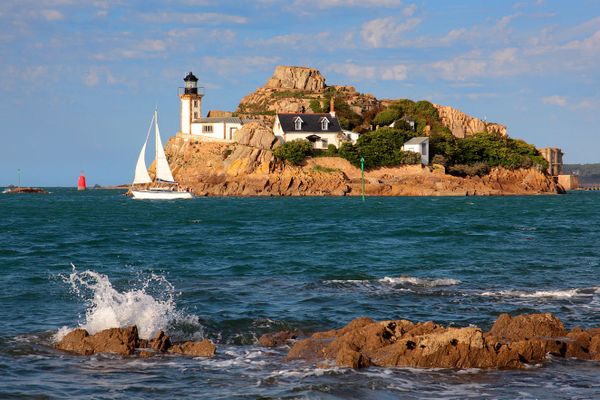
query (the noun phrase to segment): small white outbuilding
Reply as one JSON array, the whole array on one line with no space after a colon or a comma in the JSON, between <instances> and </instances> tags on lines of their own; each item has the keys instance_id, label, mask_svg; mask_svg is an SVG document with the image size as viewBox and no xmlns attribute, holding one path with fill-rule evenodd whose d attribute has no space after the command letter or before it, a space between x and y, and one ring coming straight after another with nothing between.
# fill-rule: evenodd
<instances>
[{"instance_id":1,"label":"small white outbuilding","mask_svg":"<svg viewBox=\"0 0 600 400\"><path fill-rule=\"evenodd\" d=\"M403 151L410 151L418 153L421 155L421 162L424 166L429 164L429 137L415 137L404 143Z\"/></svg>"}]
</instances>

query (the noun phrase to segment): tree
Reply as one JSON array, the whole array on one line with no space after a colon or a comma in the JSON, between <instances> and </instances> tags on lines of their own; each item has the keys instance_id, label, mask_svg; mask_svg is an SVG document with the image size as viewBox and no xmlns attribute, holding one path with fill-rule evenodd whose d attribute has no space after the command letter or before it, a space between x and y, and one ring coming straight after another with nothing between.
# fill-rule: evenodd
<instances>
[{"instance_id":1,"label":"tree","mask_svg":"<svg viewBox=\"0 0 600 400\"><path fill-rule=\"evenodd\" d=\"M280 146L275 149L273 153L277 158L281 160L285 160L289 161L292 165L301 165L304 159L309 156L313 155L313 144L306 140L302 139L298 139L293 141L287 142Z\"/></svg>"},{"instance_id":2,"label":"tree","mask_svg":"<svg viewBox=\"0 0 600 400\"><path fill-rule=\"evenodd\" d=\"M401 108L397 107L390 107L378 113L373 120L373 124L381 126L388 126L403 116L403 112Z\"/></svg>"},{"instance_id":3,"label":"tree","mask_svg":"<svg viewBox=\"0 0 600 400\"><path fill-rule=\"evenodd\" d=\"M401 150L407 140L415 136L414 132L386 127L361 135L356 144L344 143L339 151L339 155L349 161L356 166L360 166L360 156L364 157L365 161L365 168L370 169L388 166L396 166L404 164L415 164L420 163L420 154Z\"/></svg>"}]
</instances>

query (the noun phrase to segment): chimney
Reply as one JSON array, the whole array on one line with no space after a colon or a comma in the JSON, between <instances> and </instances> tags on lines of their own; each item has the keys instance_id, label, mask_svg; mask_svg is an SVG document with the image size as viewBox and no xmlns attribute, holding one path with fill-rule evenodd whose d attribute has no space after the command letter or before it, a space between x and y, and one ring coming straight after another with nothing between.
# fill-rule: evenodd
<instances>
[{"instance_id":1,"label":"chimney","mask_svg":"<svg viewBox=\"0 0 600 400\"><path fill-rule=\"evenodd\" d=\"M336 115L334 105L334 98L333 95L330 99L330 112L329 112L332 117L335 117Z\"/></svg>"}]
</instances>

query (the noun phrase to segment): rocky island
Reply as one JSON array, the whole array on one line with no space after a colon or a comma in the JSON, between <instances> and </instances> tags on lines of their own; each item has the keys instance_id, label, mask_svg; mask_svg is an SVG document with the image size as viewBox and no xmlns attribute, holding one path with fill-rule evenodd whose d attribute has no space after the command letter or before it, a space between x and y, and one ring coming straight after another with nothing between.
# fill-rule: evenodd
<instances>
[{"instance_id":1,"label":"rocky island","mask_svg":"<svg viewBox=\"0 0 600 400\"><path fill-rule=\"evenodd\" d=\"M363 189L361 171L356 161L344 155L350 150L358 156L365 153L359 146L368 140L360 138L354 143L343 143L340 149L319 150L307 155L299 164L277 157L277 148L283 145L281 139L274 134L273 124L278 113L323 113L330 103L334 107L341 126L367 138L385 135L384 141L397 134L427 137L432 143L430 165L403 161L395 165L378 165L367 167L364 176L364 193L370 196L445 196L548 194L562 193L562 189L544 169L547 165L534 147L524 142L508 138L506 126L469 116L451 107L407 100L378 100L374 95L358 93L353 86L327 86L321 73L313 68L279 66L265 85L242 99L235 113L210 111L209 115L244 120L243 126L232 134L230 140L209 140L201 134L187 134L180 132L167 142L165 150L176 180L199 196L359 196ZM475 142L481 138L499 148L495 159L488 162L485 155L468 158L463 148L469 140ZM395 113L391 121L397 124L412 123L413 133L403 124L404 130L387 126L386 117ZM484 153L488 148L481 148L475 152Z\"/></svg>"}]
</instances>

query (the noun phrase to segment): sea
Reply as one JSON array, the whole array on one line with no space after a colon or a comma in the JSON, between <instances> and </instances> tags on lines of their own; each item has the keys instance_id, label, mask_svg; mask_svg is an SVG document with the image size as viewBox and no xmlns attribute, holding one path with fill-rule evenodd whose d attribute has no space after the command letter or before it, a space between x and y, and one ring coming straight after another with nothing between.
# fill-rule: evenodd
<instances>
[{"instance_id":1,"label":"sea","mask_svg":"<svg viewBox=\"0 0 600 400\"><path fill-rule=\"evenodd\" d=\"M257 341L261 334L294 328L306 334L341 327L357 317L427 321L458 327L477 325L487 330L500 313L555 313L567 327L600 327L600 192L572 192L566 195L497 197L339 197L196 198L192 200L155 202L134 200L115 190L87 190L49 188L50 195L0 195L0 399L197 399L600 399L600 362L556 358L519 370L382 368L372 367L366 369L320 368L306 361L286 361L287 348L262 348ZM218 346L215 358L196 358L168 355L144 358L109 355L77 356L53 349L54 342L70 330L81 326L93 333L106 328L136 324L143 338L164 329L174 340L210 339Z\"/></svg>"}]
</instances>

